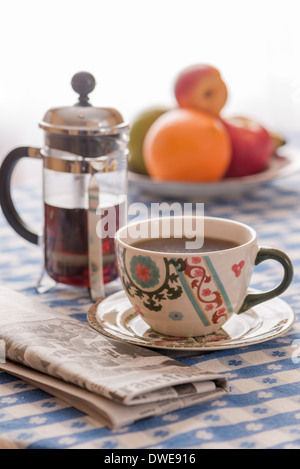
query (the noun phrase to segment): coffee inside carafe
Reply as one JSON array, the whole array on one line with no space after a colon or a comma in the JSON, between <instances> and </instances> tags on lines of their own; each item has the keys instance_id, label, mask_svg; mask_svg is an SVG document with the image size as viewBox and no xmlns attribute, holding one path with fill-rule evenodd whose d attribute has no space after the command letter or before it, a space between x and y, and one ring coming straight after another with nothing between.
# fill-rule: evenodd
<instances>
[{"instance_id":1,"label":"coffee inside carafe","mask_svg":"<svg viewBox=\"0 0 300 469\"><path fill-rule=\"evenodd\" d=\"M90 286L89 274L88 251L88 210L85 208L73 208L66 206L61 206L54 200L51 204L45 202L45 264L48 275L56 281L62 283L79 286ZM120 213L123 209L122 204L116 195L105 193L101 195L102 202L98 210L99 216L99 221L105 217L105 222L110 225L102 234L101 242L102 246L103 280L105 284L110 282L117 278L118 275L114 251L114 238L111 230L118 230L120 225Z\"/></svg>"}]
</instances>

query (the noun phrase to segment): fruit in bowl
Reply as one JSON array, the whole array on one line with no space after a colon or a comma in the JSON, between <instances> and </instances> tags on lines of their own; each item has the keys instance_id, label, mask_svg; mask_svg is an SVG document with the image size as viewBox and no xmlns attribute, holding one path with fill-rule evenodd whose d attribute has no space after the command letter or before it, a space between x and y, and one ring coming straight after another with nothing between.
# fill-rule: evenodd
<instances>
[{"instance_id":1,"label":"fruit in bowl","mask_svg":"<svg viewBox=\"0 0 300 469\"><path fill-rule=\"evenodd\" d=\"M169 181L196 182L213 182L221 180L228 169L231 159L231 144L229 136L222 122L216 117L209 113L197 110L177 108L169 111L160 116L150 127L144 139L143 151L145 164L149 174L154 180Z\"/></svg>"},{"instance_id":2,"label":"fruit in bowl","mask_svg":"<svg viewBox=\"0 0 300 469\"><path fill-rule=\"evenodd\" d=\"M226 103L228 95L228 90L219 70L211 65L207 64L197 64L186 68L179 74L175 82L174 91L179 107L184 108L190 108L210 112L215 115L219 114Z\"/></svg>"},{"instance_id":3,"label":"fruit in bowl","mask_svg":"<svg viewBox=\"0 0 300 469\"><path fill-rule=\"evenodd\" d=\"M143 151L143 144L145 136L150 127L155 121L155 120L170 109L162 106L157 106L141 111L135 118L131 126L129 136L130 138L128 146L129 152L129 159L128 164L130 170L142 174L149 174L145 165Z\"/></svg>"},{"instance_id":4,"label":"fruit in bowl","mask_svg":"<svg viewBox=\"0 0 300 469\"><path fill-rule=\"evenodd\" d=\"M232 149L231 162L226 174L226 178L233 177L240 177L252 175L263 171L267 166L274 152L274 140L271 134L260 124L254 120L243 117L230 117L232 118L221 119L230 137Z\"/></svg>"},{"instance_id":5,"label":"fruit in bowl","mask_svg":"<svg viewBox=\"0 0 300 469\"><path fill-rule=\"evenodd\" d=\"M246 117L224 117L221 113L227 101L228 95L227 86L223 79L219 70L210 64L197 64L181 70L175 81L174 92L178 104L171 109L164 107L151 108L140 113L131 126L129 148L130 152L129 167L131 171L146 175L153 179L163 181L197 182L201 183L216 182L230 178L238 178L259 173L267 168L278 147L286 143L280 136L269 131L259 123Z\"/></svg>"}]
</instances>

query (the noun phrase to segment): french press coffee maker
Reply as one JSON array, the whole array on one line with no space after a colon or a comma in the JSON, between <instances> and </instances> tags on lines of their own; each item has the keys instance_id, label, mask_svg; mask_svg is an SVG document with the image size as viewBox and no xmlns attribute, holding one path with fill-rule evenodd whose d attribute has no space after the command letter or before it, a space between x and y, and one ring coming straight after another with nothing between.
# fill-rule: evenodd
<instances>
[{"instance_id":1,"label":"french press coffee maker","mask_svg":"<svg viewBox=\"0 0 300 469\"><path fill-rule=\"evenodd\" d=\"M117 229L126 222L127 162L128 125L117 110L110 108L93 107L89 102L89 94L95 87L95 79L90 73L80 72L73 76L71 83L73 90L80 95L78 101L74 106L54 108L48 110L39 125L44 131L44 148L22 147L12 150L5 158L0 170L0 204L7 220L17 233L31 243L43 245L44 254L44 272L38 284L38 292L47 289L47 280L70 285L88 287L93 301L104 296L104 286L118 277L114 248L114 235ZM11 177L17 162L24 157L43 159L43 186L44 224L43 237L39 236L26 225L14 206L11 194Z\"/></svg>"}]
</instances>

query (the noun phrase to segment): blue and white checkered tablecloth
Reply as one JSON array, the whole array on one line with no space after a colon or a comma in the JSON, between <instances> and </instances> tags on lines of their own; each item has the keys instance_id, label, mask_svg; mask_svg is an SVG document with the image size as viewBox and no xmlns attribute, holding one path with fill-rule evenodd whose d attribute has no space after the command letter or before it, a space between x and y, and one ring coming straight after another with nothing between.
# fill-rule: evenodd
<instances>
[{"instance_id":1,"label":"blue and white checkered tablecloth","mask_svg":"<svg viewBox=\"0 0 300 469\"><path fill-rule=\"evenodd\" d=\"M135 423L127 427L112 431L77 410L66 405L59 400L4 372L0 372L0 448L100 448L113 451L120 449L157 449L264 448L300 448L300 291L299 287L300 263L300 175L274 182L263 184L250 192L226 198L220 197L205 203L205 214L235 219L251 225L257 230L260 244L272 246L286 251L293 261L295 272L293 283L281 297L294 309L297 315L296 325L284 335L264 343L246 347L180 357L178 359L190 365L224 374L229 379L230 393L224 398ZM0 214L0 280L2 284L29 295L36 295L34 286L39 276L42 256L40 248L29 244L14 233ZM59 308L81 321L86 321L86 315L91 303L86 289L60 287L38 298L52 308ZM32 188L16 188L14 197L24 217L38 225L41 210L41 202ZM280 265L266 262L255 269L252 286L263 290L268 289L281 279L282 271ZM151 197L132 193L136 200L151 201Z\"/></svg>"}]
</instances>

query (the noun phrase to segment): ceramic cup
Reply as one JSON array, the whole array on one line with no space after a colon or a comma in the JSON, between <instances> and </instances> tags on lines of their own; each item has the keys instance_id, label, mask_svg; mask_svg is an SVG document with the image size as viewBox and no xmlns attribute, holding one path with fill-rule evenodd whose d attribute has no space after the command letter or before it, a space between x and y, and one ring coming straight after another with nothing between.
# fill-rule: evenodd
<instances>
[{"instance_id":1,"label":"ceramic cup","mask_svg":"<svg viewBox=\"0 0 300 469\"><path fill-rule=\"evenodd\" d=\"M139 234L141 239L151 235L151 227L155 226L154 233L169 220L162 218L144 220L122 228L116 233L115 242L119 273L124 289L135 310L152 329L164 335L182 337L203 336L217 331L234 313L240 314L258 304L271 299L283 293L291 283L293 275L292 263L285 253L276 249L258 246L256 231L243 223L221 218L202 217L204 236L236 242L237 246L229 249L207 252L156 252L144 250L132 245L137 243ZM248 289L254 266L269 258L278 261L284 268L283 278L280 284L267 292L248 293ZM187 217L172 217L178 219L183 224L187 221Z\"/></svg>"}]
</instances>

